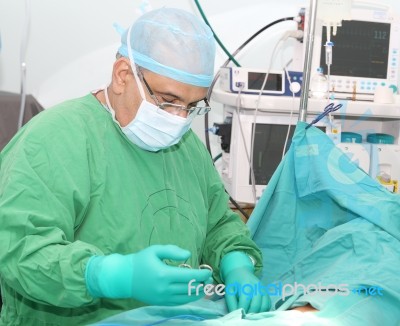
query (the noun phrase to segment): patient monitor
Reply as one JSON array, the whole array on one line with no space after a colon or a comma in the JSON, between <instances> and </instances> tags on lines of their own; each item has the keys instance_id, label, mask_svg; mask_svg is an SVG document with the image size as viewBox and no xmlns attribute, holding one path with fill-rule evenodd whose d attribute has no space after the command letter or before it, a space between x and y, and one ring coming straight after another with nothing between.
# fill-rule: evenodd
<instances>
[{"instance_id":1,"label":"patient monitor","mask_svg":"<svg viewBox=\"0 0 400 326\"><path fill-rule=\"evenodd\" d=\"M344 16L341 26L337 30L336 35L329 35L323 21L317 17L315 31L313 53L312 72L316 71L318 67L322 67L326 75L329 71L326 62L326 55L328 38L333 42L332 53L332 63L330 69L331 90L335 92L335 98L350 98L354 96L361 100L372 100L376 86L389 86L396 92L399 78L400 42L400 19L398 15L392 12L390 8L378 3L367 3L353 1L350 20Z\"/></svg>"}]
</instances>

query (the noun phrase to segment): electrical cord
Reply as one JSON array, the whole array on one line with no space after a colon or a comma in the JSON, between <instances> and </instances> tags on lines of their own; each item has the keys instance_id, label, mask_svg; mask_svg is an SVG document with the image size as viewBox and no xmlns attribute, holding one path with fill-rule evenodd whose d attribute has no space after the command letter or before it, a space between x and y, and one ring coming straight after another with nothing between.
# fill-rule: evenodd
<instances>
[{"instance_id":1,"label":"electrical cord","mask_svg":"<svg viewBox=\"0 0 400 326\"><path fill-rule=\"evenodd\" d=\"M294 31L286 31L278 41L275 45L273 49L266 74L259 92L258 97L256 101L256 106L253 117L253 127L254 125L250 146L250 151L249 162L251 174L251 183L253 194L255 204L257 202L256 193L256 187L254 174L253 159L253 155L255 136L256 132L257 120L257 116L259 111L259 107L261 102L261 98L263 91L268 79L269 73L271 69L274 57L280 43L286 41L289 37L293 37L298 38L303 36L303 34L296 30ZM240 91L238 96L240 99ZM288 132L291 130L289 128ZM289 80L290 82L290 77ZM294 97L294 93L293 94Z\"/></svg>"},{"instance_id":2,"label":"electrical cord","mask_svg":"<svg viewBox=\"0 0 400 326\"><path fill-rule=\"evenodd\" d=\"M208 131L209 127L209 115L207 112L204 117L205 135L205 144L208 151L212 158L212 153L211 149L209 133Z\"/></svg>"},{"instance_id":3,"label":"electrical cord","mask_svg":"<svg viewBox=\"0 0 400 326\"><path fill-rule=\"evenodd\" d=\"M225 67L229 64L231 56L233 57L237 55L241 50L255 38L263 32L269 28L279 23L292 20L295 20L295 17L286 17L274 21L268 24L256 32L241 45L239 47L225 62L221 67ZM205 129L205 143L207 148L211 155L211 149L208 131L209 127L209 122L208 115L209 114L205 115L204 123ZM208 90L207 98L210 100L211 99L211 95L215 85L220 75L220 71L218 70Z\"/></svg>"},{"instance_id":4,"label":"electrical cord","mask_svg":"<svg viewBox=\"0 0 400 326\"><path fill-rule=\"evenodd\" d=\"M244 217L248 220L250 216L246 213L240 205L230 196L229 195L229 199L234 206L239 210Z\"/></svg>"},{"instance_id":5,"label":"electrical cord","mask_svg":"<svg viewBox=\"0 0 400 326\"><path fill-rule=\"evenodd\" d=\"M255 137L256 131L257 121L257 117L261 100L261 98L263 91L268 79L269 73L271 69L273 61L274 56L279 44L284 40L284 36L282 36L275 45L272 52L270 61L268 67L268 69L259 92L256 102L256 106L253 117L253 130L251 138L250 149L249 163L251 171L254 171L253 164L253 154ZM255 205L257 201L256 194L256 186L255 181L254 172L253 172L251 180L251 184L254 198Z\"/></svg>"},{"instance_id":6,"label":"electrical cord","mask_svg":"<svg viewBox=\"0 0 400 326\"><path fill-rule=\"evenodd\" d=\"M241 102L242 104L241 94L242 96L242 90L244 86L243 84L239 89L239 91L236 102L236 113L238 120L239 128L243 143L245 153L246 153L247 162L249 163L250 174L251 184L251 191L252 189L254 203L258 202L257 201L256 186L255 176L254 175L253 160L251 156L252 154L252 148L250 148L250 152L248 149L246 143L246 139L244 135L242 123L242 121L240 121L240 110L242 107ZM255 132L255 130L253 130L253 135Z\"/></svg>"},{"instance_id":7,"label":"electrical cord","mask_svg":"<svg viewBox=\"0 0 400 326\"><path fill-rule=\"evenodd\" d=\"M231 61L235 63L236 66L240 67L240 65L225 47L216 34L213 29L205 15L198 1L199 0L194 0L195 3L204 21L210 28L212 32L215 39L222 49L230 59Z\"/></svg>"},{"instance_id":8,"label":"electrical cord","mask_svg":"<svg viewBox=\"0 0 400 326\"><path fill-rule=\"evenodd\" d=\"M218 155L213 158L213 161L214 163L221 158L222 158L222 153L219 153Z\"/></svg>"},{"instance_id":9,"label":"electrical cord","mask_svg":"<svg viewBox=\"0 0 400 326\"><path fill-rule=\"evenodd\" d=\"M296 19L294 18L296 17L286 17L274 21L268 24L259 30L243 43L236 51L232 53L233 58L234 57L249 43L256 37L264 31L269 28L281 22L292 20ZM229 57L226 62L223 65L223 67L226 67L229 63L231 61Z\"/></svg>"},{"instance_id":10,"label":"electrical cord","mask_svg":"<svg viewBox=\"0 0 400 326\"><path fill-rule=\"evenodd\" d=\"M286 135L282 153L282 159L283 159L286 152L286 150L288 142L291 129L292 125L292 120L294 108L294 104L295 94L293 90L291 88L292 92L292 97L293 99L291 108L290 113L288 125L287 133ZM287 64L284 69L286 76L287 79L289 83L290 87L292 87L291 84L292 84L290 76L286 68L288 64Z\"/></svg>"},{"instance_id":11,"label":"electrical cord","mask_svg":"<svg viewBox=\"0 0 400 326\"><path fill-rule=\"evenodd\" d=\"M260 34L269 28L279 23L286 21L295 20L295 17L286 17L274 21L268 24L256 32L241 45L239 47L235 52L233 52L231 56L234 57L248 44L255 38ZM214 78L208 91L208 98L210 99L212 91L220 75L219 71L218 71ZM228 58L221 67L227 67L231 60L229 55L229 57Z\"/></svg>"},{"instance_id":12,"label":"electrical cord","mask_svg":"<svg viewBox=\"0 0 400 326\"><path fill-rule=\"evenodd\" d=\"M229 53L214 31L208 20L205 15L203 10L198 1L199 0L194 0L195 3L202 17L205 22L210 28L212 32L214 37L225 53L227 54L228 58L222 66L222 67L226 67L229 63L231 61L240 67L240 64L236 61L234 57L249 43L256 37L264 31L278 23L290 20L294 20L294 17L288 17L276 20L268 24L254 34L248 39L232 54ZM212 158L212 153L208 131L209 127L209 121L208 114L206 114L204 119L205 125L205 139L206 147ZM229 196L230 202L242 213L244 217L248 219L250 217L231 196ZM208 90L207 98L210 99L214 86L220 75L220 72L218 71L213 80ZM218 155L213 161L214 163L220 156ZM229 194L229 193L225 190Z\"/></svg>"},{"instance_id":13,"label":"electrical cord","mask_svg":"<svg viewBox=\"0 0 400 326\"><path fill-rule=\"evenodd\" d=\"M18 127L17 125L18 131L22 127L23 123L23 118L25 113L26 95L26 55L28 39L29 35L30 25L31 5L30 0L25 1L26 14L25 25L24 23L23 33L21 41L20 55L21 89L21 98L19 114L18 121Z\"/></svg>"},{"instance_id":14,"label":"electrical cord","mask_svg":"<svg viewBox=\"0 0 400 326\"><path fill-rule=\"evenodd\" d=\"M237 99L236 104L236 114L237 116L240 133L241 134L244 147L247 160L249 164L250 173L251 185L254 203L256 203L257 199L256 194L256 190L255 179L254 170L252 162L253 160L251 156L253 151L251 146L250 150L248 150L245 137L243 130L242 123L240 119L241 99L241 93L244 86L245 85L241 85L239 90ZM253 133L254 136L255 131L255 127Z\"/></svg>"}]
</instances>

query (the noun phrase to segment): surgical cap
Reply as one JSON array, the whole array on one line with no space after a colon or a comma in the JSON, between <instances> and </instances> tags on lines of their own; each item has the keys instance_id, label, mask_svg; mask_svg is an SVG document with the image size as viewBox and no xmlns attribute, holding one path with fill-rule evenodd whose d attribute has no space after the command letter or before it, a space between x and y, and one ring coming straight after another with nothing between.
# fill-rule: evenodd
<instances>
[{"instance_id":1,"label":"surgical cap","mask_svg":"<svg viewBox=\"0 0 400 326\"><path fill-rule=\"evenodd\" d=\"M138 65L153 72L187 84L204 87L210 86L213 81L215 53L215 43L211 29L201 20L192 14L183 10L172 8L161 8L144 14L135 21L131 28L130 37L130 42L134 61ZM123 57L128 57L127 38L128 34L128 30L122 34L121 41L121 45L118 51Z\"/></svg>"}]
</instances>

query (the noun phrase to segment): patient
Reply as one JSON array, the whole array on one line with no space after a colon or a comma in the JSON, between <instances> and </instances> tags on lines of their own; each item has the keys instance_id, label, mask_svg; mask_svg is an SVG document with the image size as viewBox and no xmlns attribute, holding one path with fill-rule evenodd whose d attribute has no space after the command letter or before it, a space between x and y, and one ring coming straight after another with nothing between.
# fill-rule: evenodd
<instances>
[{"instance_id":1,"label":"patient","mask_svg":"<svg viewBox=\"0 0 400 326\"><path fill-rule=\"evenodd\" d=\"M290 309L291 310L296 310L302 312L314 312L319 311L313 307L309 304L304 306L303 306Z\"/></svg>"},{"instance_id":2,"label":"patient","mask_svg":"<svg viewBox=\"0 0 400 326\"><path fill-rule=\"evenodd\" d=\"M275 311L294 310L305 312L315 312L311 316L343 325L397 325L400 318L400 285L397 277L400 266L400 206L399 195L388 191L355 164L318 128L309 128L307 123L299 122L293 137L291 146L284 159L275 172L247 223L255 241L263 253L263 282L267 284L278 281L284 284L300 284L308 286L320 284L330 289L331 294L306 291L304 294L295 292L289 300L281 300L277 297L271 297ZM291 310L290 306L306 305Z\"/></svg>"}]
</instances>

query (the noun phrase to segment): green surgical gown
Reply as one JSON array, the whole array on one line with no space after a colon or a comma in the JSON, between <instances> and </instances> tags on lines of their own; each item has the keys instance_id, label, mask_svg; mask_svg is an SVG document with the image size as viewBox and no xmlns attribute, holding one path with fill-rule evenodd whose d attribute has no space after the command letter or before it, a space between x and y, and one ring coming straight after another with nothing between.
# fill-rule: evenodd
<instances>
[{"instance_id":1,"label":"green surgical gown","mask_svg":"<svg viewBox=\"0 0 400 326\"><path fill-rule=\"evenodd\" d=\"M84 325L144 305L136 300L93 299L86 290L84 275L86 263L91 256L115 253L126 254L134 253L154 244L175 244L193 253L188 263L195 267L204 262L214 267L214 278L219 282L219 263L224 254L233 250L242 250L257 259L257 269L261 268L261 253L249 236L249 231L239 217L228 208L228 197L210 157L203 144L192 131L187 132L178 145L158 152L144 151L130 142L97 99L91 94L81 98L65 102L40 114L29 122L11 141L2 152L0 158L0 276L3 304L0 325Z\"/></svg>"}]
</instances>

